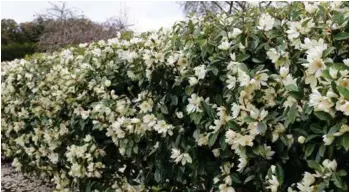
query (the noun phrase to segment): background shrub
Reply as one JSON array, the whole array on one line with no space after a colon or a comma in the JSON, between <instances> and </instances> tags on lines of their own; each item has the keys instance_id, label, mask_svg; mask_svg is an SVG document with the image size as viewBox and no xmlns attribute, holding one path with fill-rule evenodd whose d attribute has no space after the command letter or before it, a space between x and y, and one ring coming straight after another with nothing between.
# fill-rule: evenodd
<instances>
[{"instance_id":1,"label":"background shrub","mask_svg":"<svg viewBox=\"0 0 349 192\"><path fill-rule=\"evenodd\" d=\"M268 7L262 11L257 7L229 16L224 14L201 17L191 17L174 25L172 29L121 38L81 45L50 54L40 54L28 59L2 63L2 154L14 158L13 166L23 171L36 173L55 182L57 191L81 190L88 191L93 189L117 191L300 191L348 191L349 150L349 90L348 29L349 11L345 4L335 3L304 3L297 2L281 7Z\"/></svg>"}]
</instances>

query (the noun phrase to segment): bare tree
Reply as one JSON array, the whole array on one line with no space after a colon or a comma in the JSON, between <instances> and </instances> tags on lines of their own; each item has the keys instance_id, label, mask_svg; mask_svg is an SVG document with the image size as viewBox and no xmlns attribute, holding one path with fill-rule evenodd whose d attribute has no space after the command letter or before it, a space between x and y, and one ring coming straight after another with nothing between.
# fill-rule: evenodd
<instances>
[{"instance_id":1,"label":"bare tree","mask_svg":"<svg viewBox=\"0 0 349 192\"><path fill-rule=\"evenodd\" d=\"M183 2L179 2L183 9L186 14L194 13L198 15L205 15L209 13L221 13L232 14L249 9L250 5L248 2L244 1L187 1ZM265 7L270 5L272 1L260 1L262 2L258 2L260 8L261 7Z\"/></svg>"},{"instance_id":2,"label":"bare tree","mask_svg":"<svg viewBox=\"0 0 349 192\"><path fill-rule=\"evenodd\" d=\"M39 42L39 46L42 50L47 51L51 51L70 45L94 41L111 38L116 36L118 32L127 30L131 26L127 24L127 16L126 12L122 17L113 17L109 19L104 23L100 23L94 22L88 19L82 14L78 14L78 11L68 7L65 2L59 3L51 3L51 8L49 8L45 14L37 15L45 20L45 29L43 34L40 38Z\"/></svg>"}]
</instances>

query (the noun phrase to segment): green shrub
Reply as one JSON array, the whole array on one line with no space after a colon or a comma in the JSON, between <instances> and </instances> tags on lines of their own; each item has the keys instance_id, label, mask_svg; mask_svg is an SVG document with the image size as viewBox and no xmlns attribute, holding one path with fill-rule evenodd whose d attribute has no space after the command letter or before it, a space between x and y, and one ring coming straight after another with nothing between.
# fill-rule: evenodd
<instances>
[{"instance_id":1,"label":"green shrub","mask_svg":"<svg viewBox=\"0 0 349 192\"><path fill-rule=\"evenodd\" d=\"M12 44L2 45L1 48L1 61L10 61L19 58L23 58L27 55L29 55L35 53L36 48L36 44L34 43L10 43Z\"/></svg>"},{"instance_id":2,"label":"green shrub","mask_svg":"<svg viewBox=\"0 0 349 192\"><path fill-rule=\"evenodd\" d=\"M57 191L81 190L120 191L289 191L348 191L349 150L349 128L348 124L349 108L349 9L343 5L325 2L312 4L296 2L283 7L257 8L231 16L222 15L202 17L192 17L176 24L168 31L163 30L132 37L128 40L117 38L79 46L51 54L43 54L23 60L2 63L2 152L5 156L14 158L13 166L22 171L36 173L55 182Z\"/></svg>"}]
</instances>

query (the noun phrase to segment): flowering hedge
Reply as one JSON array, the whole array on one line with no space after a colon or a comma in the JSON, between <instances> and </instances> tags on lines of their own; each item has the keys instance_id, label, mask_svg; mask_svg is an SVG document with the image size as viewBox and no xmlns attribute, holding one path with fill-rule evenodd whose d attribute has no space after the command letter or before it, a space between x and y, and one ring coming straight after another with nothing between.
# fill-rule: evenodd
<instances>
[{"instance_id":1,"label":"flowering hedge","mask_svg":"<svg viewBox=\"0 0 349 192\"><path fill-rule=\"evenodd\" d=\"M230 16L224 15L201 17L191 17L174 25L172 29L125 38L117 38L74 47L51 54L39 54L28 59L2 63L2 154L13 159L13 166L22 171L36 173L55 182L57 191L81 190L122 191L220 191L224 192L245 191L299 191L303 192L322 191L348 191L349 149L349 12L348 3L305 3L295 2L286 6L263 8L254 7L245 12Z\"/></svg>"}]
</instances>

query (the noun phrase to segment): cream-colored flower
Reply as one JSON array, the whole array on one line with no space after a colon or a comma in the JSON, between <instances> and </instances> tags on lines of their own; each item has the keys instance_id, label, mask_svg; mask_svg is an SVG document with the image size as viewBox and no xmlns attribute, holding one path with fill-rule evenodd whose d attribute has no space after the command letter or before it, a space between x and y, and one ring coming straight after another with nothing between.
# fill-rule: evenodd
<instances>
[{"instance_id":1,"label":"cream-colored flower","mask_svg":"<svg viewBox=\"0 0 349 192\"><path fill-rule=\"evenodd\" d=\"M194 68L195 74L197 76L198 80L203 79L204 79L207 71L205 65L202 65L198 66Z\"/></svg>"},{"instance_id":2,"label":"cream-colored flower","mask_svg":"<svg viewBox=\"0 0 349 192\"><path fill-rule=\"evenodd\" d=\"M306 138L303 136L299 136L297 140L300 144L303 144L305 142Z\"/></svg>"},{"instance_id":3,"label":"cream-colored flower","mask_svg":"<svg viewBox=\"0 0 349 192\"><path fill-rule=\"evenodd\" d=\"M218 49L224 50L228 50L229 49L231 45L227 40L223 40L219 46L218 45Z\"/></svg>"},{"instance_id":4,"label":"cream-colored flower","mask_svg":"<svg viewBox=\"0 0 349 192\"><path fill-rule=\"evenodd\" d=\"M192 93L191 98L188 99L189 103L186 108L187 112L190 113L196 112L200 112L202 111L201 107L201 103L203 100L203 98L196 95L197 94L193 94Z\"/></svg>"},{"instance_id":5,"label":"cream-colored flower","mask_svg":"<svg viewBox=\"0 0 349 192\"><path fill-rule=\"evenodd\" d=\"M256 27L261 30L268 31L272 29L275 23L275 19L268 14L266 13L267 14L262 14L262 15L259 20L259 25Z\"/></svg>"}]
</instances>

